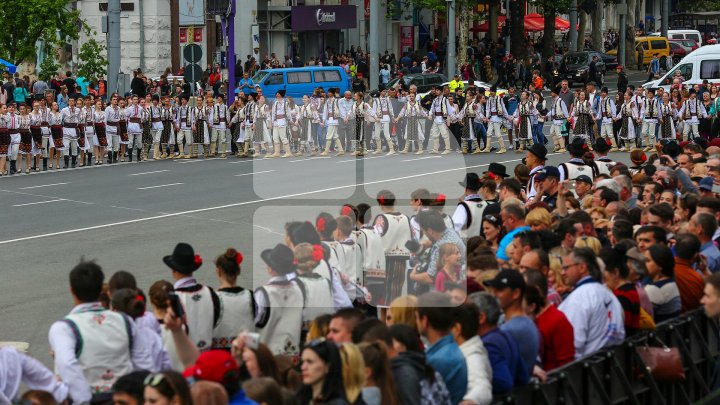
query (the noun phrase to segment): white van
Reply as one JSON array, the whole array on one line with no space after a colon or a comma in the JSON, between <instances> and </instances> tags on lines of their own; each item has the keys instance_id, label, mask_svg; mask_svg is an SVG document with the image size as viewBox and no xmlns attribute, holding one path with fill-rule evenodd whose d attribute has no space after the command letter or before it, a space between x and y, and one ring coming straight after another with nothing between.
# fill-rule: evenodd
<instances>
[{"instance_id":1,"label":"white van","mask_svg":"<svg viewBox=\"0 0 720 405\"><path fill-rule=\"evenodd\" d=\"M667 92L670 89L675 72L679 70L682 74L684 80L683 84L689 86L702 83L705 79L712 83L720 83L720 44L718 45L708 45L697 49L685 57L679 62L669 71L659 79L648 82L643 85L643 88L656 88L663 87Z\"/></svg>"},{"instance_id":2,"label":"white van","mask_svg":"<svg viewBox=\"0 0 720 405\"><path fill-rule=\"evenodd\" d=\"M696 41L699 47L703 45L702 40L702 36L698 30L684 29L675 29L673 30L668 30L668 39L688 39ZM649 35L651 36L660 36L663 34L660 32L656 32Z\"/></svg>"}]
</instances>

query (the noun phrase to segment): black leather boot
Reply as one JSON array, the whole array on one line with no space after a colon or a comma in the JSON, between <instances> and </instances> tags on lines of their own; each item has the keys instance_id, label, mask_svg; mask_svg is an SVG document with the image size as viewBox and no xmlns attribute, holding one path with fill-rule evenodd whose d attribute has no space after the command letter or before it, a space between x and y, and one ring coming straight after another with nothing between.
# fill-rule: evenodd
<instances>
[{"instance_id":1,"label":"black leather boot","mask_svg":"<svg viewBox=\"0 0 720 405\"><path fill-rule=\"evenodd\" d=\"M78 156L74 155L72 157L71 163L71 167L74 168L76 167L77 163L77 157Z\"/></svg>"},{"instance_id":2,"label":"black leather boot","mask_svg":"<svg viewBox=\"0 0 720 405\"><path fill-rule=\"evenodd\" d=\"M11 160L10 163L10 167L9 174L12 175L16 173L17 173L16 165L16 161L15 160Z\"/></svg>"},{"instance_id":3,"label":"black leather boot","mask_svg":"<svg viewBox=\"0 0 720 405\"><path fill-rule=\"evenodd\" d=\"M128 153L128 157L130 163L131 162L133 161L133 157L132 150L131 148Z\"/></svg>"},{"instance_id":4,"label":"black leather boot","mask_svg":"<svg viewBox=\"0 0 720 405\"><path fill-rule=\"evenodd\" d=\"M68 155L64 156L63 155L64 163L64 169L65 169L69 168L70 164L70 156L66 156Z\"/></svg>"},{"instance_id":5,"label":"black leather boot","mask_svg":"<svg viewBox=\"0 0 720 405\"><path fill-rule=\"evenodd\" d=\"M93 154L91 153L86 153L86 157L87 161L86 166L92 166L93 164Z\"/></svg>"},{"instance_id":6,"label":"black leather boot","mask_svg":"<svg viewBox=\"0 0 720 405\"><path fill-rule=\"evenodd\" d=\"M48 158L43 158L42 161L42 169L43 171L47 171L48 167Z\"/></svg>"},{"instance_id":7,"label":"black leather boot","mask_svg":"<svg viewBox=\"0 0 720 405\"><path fill-rule=\"evenodd\" d=\"M138 162L141 162L142 149L137 149L136 153L136 157Z\"/></svg>"}]
</instances>

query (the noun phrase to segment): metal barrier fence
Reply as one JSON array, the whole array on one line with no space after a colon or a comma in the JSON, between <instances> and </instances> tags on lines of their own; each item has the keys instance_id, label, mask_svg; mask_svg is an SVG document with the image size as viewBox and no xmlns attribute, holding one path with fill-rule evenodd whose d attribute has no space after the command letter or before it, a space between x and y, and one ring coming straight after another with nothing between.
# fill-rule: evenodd
<instances>
[{"instance_id":1,"label":"metal barrier fence","mask_svg":"<svg viewBox=\"0 0 720 405\"><path fill-rule=\"evenodd\" d=\"M532 382L528 385L516 388L507 395L497 396L492 404L545 405L565 404L572 405L644 404L661 405L689 404L706 398L710 393L710 384L719 350L718 325L706 317L703 311L699 309L659 324L654 332L635 335L625 340L622 345L605 349L549 373L546 383ZM656 382L644 366L636 350L639 345L659 346L656 337L667 346L679 348L686 377L684 381L670 384Z\"/></svg>"}]
</instances>

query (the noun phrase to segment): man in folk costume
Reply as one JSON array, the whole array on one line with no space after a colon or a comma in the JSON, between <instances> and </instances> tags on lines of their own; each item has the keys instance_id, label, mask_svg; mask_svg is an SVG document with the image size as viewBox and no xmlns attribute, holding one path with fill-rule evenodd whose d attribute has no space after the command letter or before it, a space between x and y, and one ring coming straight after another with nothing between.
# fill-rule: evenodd
<instances>
[{"instance_id":1,"label":"man in folk costume","mask_svg":"<svg viewBox=\"0 0 720 405\"><path fill-rule=\"evenodd\" d=\"M567 121L569 117L567 106L563 100L559 95L557 87L552 87L551 91L552 99L552 105L547 115L547 119L552 120L552 124L550 128L550 135L553 140L554 146L554 152L559 153L566 152L565 146L568 142L567 138L562 135L568 132L563 129L567 126ZM561 139L563 140L561 144Z\"/></svg>"},{"instance_id":2,"label":"man in folk costume","mask_svg":"<svg viewBox=\"0 0 720 405\"><path fill-rule=\"evenodd\" d=\"M264 250L261 254L261 259L265 262L270 279L264 286L258 288L254 294L257 307L256 316L256 323L260 336L260 340L265 343L274 355L298 356L300 349L304 302L303 292L298 284L288 279L288 275L296 272L296 266L293 251L285 245L279 244L272 249Z\"/></svg>"},{"instance_id":3,"label":"man in folk costume","mask_svg":"<svg viewBox=\"0 0 720 405\"><path fill-rule=\"evenodd\" d=\"M465 241L472 237L481 235L482 227L483 214L488 203L483 200L479 193L481 186L481 180L477 174L472 172L466 174L464 181L459 183L464 189L464 194L461 201L458 204L455 211L452 216L452 221L455 230L461 237Z\"/></svg>"},{"instance_id":4,"label":"man in folk costume","mask_svg":"<svg viewBox=\"0 0 720 405\"><path fill-rule=\"evenodd\" d=\"M539 171L543 170L547 157L547 150L544 145L534 144L528 150L525 160L528 167L530 169L528 182L526 186L528 200L532 199L537 193L537 183L535 177Z\"/></svg>"},{"instance_id":5,"label":"man in folk costume","mask_svg":"<svg viewBox=\"0 0 720 405\"><path fill-rule=\"evenodd\" d=\"M593 167L587 165L581 158L588 149L585 139L580 138L575 138L569 146L568 150L572 158L568 162L561 164L558 168L560 172L560 181L569 180L574 180L581 175L585 175L592 179L594 179L596 175L595 170Z\"/></svg>"},{"instance_id":6,"label":"man in folk costume","mask_svg":"<svg viewBox=\"0 0 720 405\"><path fill-rule=\"evenodd\" d=\"M280 157L281 146L285 152L282 156L284 158L291 157L292 155L288 139L288 130L287 123L292 119L292 115L288 101L285 98L285 90L278 90L276 94L276 98L271 110L271 122L270 126L272 131L272 140L274 152L273 154L268 156L273 158Z\"/></svg>"},{"instance_id":7,"label":"man in folk costume","mask_svg":"<svg viewBox=\"0 0 720 405\"><path fill-rule=\"evenodd\" d=\"M392 103L387 96L387 90L382 90L378 98L373 99L373 109L375 122L374 126L373 137L375 144L375 150L371 153L376 154L382 151L381 134L382 134L388 146L389 151L387 155L391 155L395 153L395 141L391 139L392 135L390 131L390 126L391 122L394 117L394 113Z\"/></svg>"},{"instance_id":8,"label":"man in folk costume","mask_svg":"<svg viewBox=\"0 0 720 405\"><path fill-rule=\"evenodd\" d=\"M405 128L404 132L405 136L405 144L404 148L400 153L405 154L410 151L410 144L413 143L417 149L416 154L422 154L424 137L423 131L424 123L423 119L427 118L427 114L418 101L414 94L412 92L407 101L396 118L395 119L396 125L401 119L405 118Z\"/></svg>"},{"instance_id":9,"label":"man in folk costume","mask_svg":"<svg viewBox=\"0 0 720 405\"><path fill-rule=\"evenodd\" d=\"M188 98L181 96L181 104L178 109L174 118L175 122L176 135L176 141L179 151L178 158L182 159L186 159L190 157L192 150L192 131L193 125L192 116L193 118L192 109L188 104ZM188 144L187 153L185 153L185 144Z\"/></svg>"},{"instance_id":10,"label":"man in folk costume","mask_svg":"<svg viewBox=\"0 0 720 405\"><path fill-rule=\"evenodd\" d=\"M237 150L237 158L244 158L248 157L249 147L250 142L248 138L244 126L245 118L245 106L241 104L237 105L239 98L236 97L235 105L231 107L230 114L232 114L232 118L230 120L230 133L231 142L235 142Z\"/></svg>"},{"instance_id":11,"label":"man in folk costume","mask_svg":"<svg viewBox=\"0 0 720 405\"><path fill-rule=\"evenodd\" d=\"M433 144L433 149L430 153L435 154L439 153L439 144L440 136L442 136L445 145L445 149L441 154L450 154L450 138L448 125L448 115L450 110L450 106L448 100L443 94L442 87L437 86L434 90L436 96L435 97L432 102L428 116L428 120L432 121L429 137Z\"/></svg>"},{"instance_id":12,"label":"man in folk costume","mask_svg":"<svg viewBox=\"0 0 720 405\"><path fill-rule=\"evenodd\" d=\"M35 171L39 171L40 167L39 163L41 156L43 156L43 128L42 124L44 118L42 108L39 102L35 101L33 104L33 109L30 113L30 128L33 146L32 145L33 163L33 167ZM44 165L43 170L47 170L47 159L43 160Z\"/></svg>"},{"instance_id":13,"label":"man in folk costume","mask_svg":"<svg viewBox=\"0 0 720 405\"><path fill-rule=\"evenodd\" d=\"M707 117L708 114L702 102L697 99L696 90L692 88L689 91L689 98L683 102L683 104L679 112L679 115L683 121L683 140L694 140L696 136L699 136L698 127L699 123L699 119Z\"/></svg>"},{"instance_id":14,"label":"man in folk costume","mask_svg":"<svg viewBox=\"0 0 720 405\"><path fill-rule=\"evenodd\" d=\"M80 109L75 106L76 99L72 97L68 99L68 106L64 108L61 112L63 119L63 141L65 168L69 167L70 155L72 155L72 167L76 167L79 131L80 119Z\"/></svg>"},{"instance_id":15,"label":"man in folk costume","mask_svg":"<svg viewBox=\"0 0 720 405\"><path fill-rule=\"evenodd\" d=\"M587 144L589 149L592 139L594 119L590 101L586 100L586 92L581 91L574 105L572 114L574 118L574 126L573 130L574 138L572 142L575 142L575 139L582 139Z\"/></svg>"},{"instance_id":16,"label":"man in folk costume","mask_svg":"<svg viewBox=\"0 0 720 405\"><path fill-rule=\"evenodd\" d=\"M653 147L655 135L655 130L658 120L660 112L659 104L654 96L654 89L648 88L646 91L646 97L642 104L640 112L640 117L642 121L642 128L640 134L640 138L647 137L648 144L643 151L651 151Z\"/></svg>"},{"instance_id":17,"label":"man in folk costume","mask_svg":"<svg viewBox=\"0 0 720 405\"><path fill-rule=\"evenodd\" d=\"M153 124L151 115L152 113L151 109L152 105L152 96L148 95L145 99L140 99L139 103L142 109L141 119L142 135L141 147L137 152L137 162L148 160L148 154L153 142ZM130 161L132 161L132 154L130 154ZM146 100L150 97L150 101Z\"/></svg>"},{"instance_id":18,"label":"man in folk costume","mask_svg":"<svg viewBox=\"0 0 720 405\"><path fill-rule=\"evenodd\" d=\"M513 116L514 120L518 125L517 139L519 143L519 146L516 152L522 152L528 143L532 143L533 119L538 113L534 103L531 98L529 92L523 91L521 94L521 100Z\"/></svg>"},{"instance_id":19,"label":"man in folk costume","mask_svg":"<svg viewBox=\"0 0 720 405\"><path fill-rule=\"evenodd\" d=\"M42 99L40 103L41 124L42 142L41 150L42 150L43 167L43 171L47 170L48 164L48 158L51 158L49 151L52 146L50 125L49 124L49 117L50 109L51 105L47 105L46 100Z\"/></svg>"},{"instance_id":20,"label":"man in folk costume","mask_svg":"<svg viewBox=\"0 0 720 405\"><path fill-rule=\"evenodd\" d=\"M645 99L644 93L644 89L642 87L638 87L635 91L631 98L632 104L634 108L636 117L636 121L634 123L635 129L634 133L635 135L635 139L636 147L642 148L642 140L640 135L642 126L641 113L643 103ZM632 85L627 86L629 89L634 88ZM631 149L629 145L627 149Z\"/></svg>"},{"instance_id":21,"label":"man in folk costume","mask_svg":"<svg viewBox=\"0 0 720 405\"><path fill-rule=\"evenodd\" d=\"M337 131L338 131L339 120L341 119L338 101L334 96L332 97L328 93L328 98L325 104L323 112L321 126L323 126L323 121L327 127L327 131L325 139L325 150L319 155L323 156L327 156L334 143L337 143L337 148L338 152L335 156L340 156L344 155L344 150L342 144L339 139Z\"/></svg>"},{"instance_id":22,"label":"man in folk costume","mask_svg":"<svg viewBox=\"0 0 720 405\"><path fill-rule=\"evenodd\" d=\"M304 94L303 99L303 105L299 106L299 110L295 120L300 129L300 147L298 153L300 157L305 150L310 151L310 156L314 156L317 151L317 146L314 142L313 137L313 121L319 121L320 117L317 111L308 96Z\"/></svg>"},{"instance_id":23,"label":"man in folk costume","mask_svg":"<svg viewBox=\"0 0 720 405\"><path fill-rule=\"evenodd\" d=\"M412 240L412 236L409 218L404 214L397 212L394 206L395 202L395 195L387 190L381 190L376 197L382 212L375 218L374 225L375 230L382 238L386 261L386 276L384 300L384 305L388 305L396 298L402 295L405 288L407 265L411 253L406 246L407 241Z\"/></svg>"},{"instance_id":24,"label":"man in folk costume","mask_svg":"<svg viewBox=\"0 0 720 405\"><path fill-rule=\"evenodd\" d=\"M127 143L128 147L129 161L132 161L132 149L135 148L139 158L142 147L142 137L143 131L142 124L143 112L144 108L141 106L137 95L133 95L131 99L131 105L125 110L128 121L128 127L127 129L129 138Z\"/></svg>"},{"instance_id":25,"label":"man in folk costume","mask_svg":"<svg viewBox=\"0 0 720 405\"><path fill-rule=\"evenodd\" d=\"M611 168L617 163L607 156L607 152L611 151L610 144L605 138L598 138L594 145L594 149L598 156L595 160L596 165L598 174L605 174L609 176L611 172Z\"/></svg>"},{"instance_id":26,"label":"man in folk costume","mask_svg":"<svg viewBox=\"0 0 720 405\"><path fill-rule=\"evenodd\" d=\"M611 144L610 152L614 152L618 151L617 144L616 145L613 129L613 121L616 114L616 106L614 100L608 96L608 88L604 86L601 90L601 95L598 103L596 120L600 121L601 128L600 131L600 137Z\"/></svg>"},{"instance_id":27,"label":"man in folk costume","mask_svg":"<svg viewBox=\"0 0 720 405\"><path fill-rule=\"evenodd\" d=\"M94 118L93 109L94 111L94 99L92 95L88 95L84 101L83 115L84 117L84 132L83 130L84 137L83 144L81 151L81 167L86 165L88 166L92 165L94 150L94 139L95 135Z\"/></svg>"},{"instance_id":28,"label":"man in folk costume","mask_svg":"<svg viewBox=\"0 0 720 405\"><path fill-rule=\"evenodd\" d=\"M138 339L138 328L130 318L122 313L105 309L99 301L103 286L104 276L100 266L92 262L81 262L69 273L70 289L75 306L64 319L54 322L50 328L48 335L50 347L54 357L55 373L69 388L69 396L75 404L98 404L112 402L112 386L118 378L135 370L150 370L154 362L150 355L151 351L143 339Z\"/></svg>"},{"instance_id":29,"label":"man in folk costume","mask_svg":"<svg viewBox=\"0 0 720 405\"><path fill-rule=\"evenodd\" d=\"M484 122L488 125L487 138L487 143L484 150L481 152L490 152L491 150L492 136L495 136L499 142L500 148L497 153L506 153L503 135L502 136L501 128L503 121L507 115L507 111L504 103L501 97L496 95L496 87L492 86L490 89L490 95L485 105Z\"/></svg>"},{"instance_id":30,"label":"man in folk costume","mask_svg":"<svg viewBox=\"0 0 720 405\"><path fill-rule=\"evenodd\" d=\"M339 114L342 119L340 120L338 129L340 141L343 143L343 147L349 152L352 148L354 150L351 145L354 144L355 127L354 116L350 113L355 102L354 96L350 90L344 91L343 98L339 98L338 102ZM348 121L344 119L349 116L351 117Z\"/></svg>"},{"instance_id":31,"label":"man in folk costume","mask_svg":"<svg viewBox=\"0 0 720 405\"><path fill-rule=\"evenodd\" d=\"M208 112L211 129L209 152L209 157L215 157L219 149L221 159L227 157L227 127L230 121L228 109L223 95L219 93Z\"/></svg>"},{"instance_id":32,"label":"man in folk costume","mask_svg":"<svg viewBox=\"0 0 720 405\"><path fill-rule=\"evenodd\" d=\"M191 109L192 113L192 120L193 124L192 129L193 139L192 137L191 158L198 158L199 150L199 145L204 144L204 150L203 151L206 158L209 152L209 150L205 146L209 143L208 122L207 123L208 117L207 115L208 111L205 106L205 100L199 95L196 99L196 107Z\"/></svg>"},{"instance_id":33,"label":"man in folk costume","mask_svg":"<svg viewBox=\"0 0 720 405\"><path fill-rule=\"evenodd\" d=\"M480 104L476 102L474 91L468 91L466 94L466 100L462 108L458 117L462 124L462 153L467 154L469 149L474 154L478 154L481 152L475 132L474 122L477 117L482 115ZM468 144L470 144L470 148L468 148Z\"/></svg>"},{"instance_id":34,"label":"man in folk costume","mask_svg":"<svg viewBox=\"0 0 720 405\"><path fill-rule=\"evenodd\" d=\"M677 142L675 121L679 115L674 103L671 102L669 93L665 92L662 97L660 120L660 126L659 137L661 141L670 142ZM701 107L703 107L701 102Z\"/></svg>"},{"instance_id":35,"label":"man in folk costume","mask_svg":"<svg viewBox=\"0 0 720 405\"><path fill-rule=\"evenodd\" d=\"M632 149L631 145L634 141L635 137L635 124L639 117L636 109L632 101L633 95L627 91L623 96L625 101L617 112L615 119L617 121L621 121L620 131L618 133L618 139L621 145L620 151L628 151Z\"/></svg>"},{"instance_id":36,"label":"man in folk costume","mask_svg":"<svg viewBox=\"0 0 720 405\"><path fill-rule=\"evenodd\" d=\"M164 150L161 145L164 130L163 117L163 107L160 103L160 99L158 95L153 95L151 104L148 108L151 128L151 139L153 151L153 160L160 160L166 157ZM142 151L146 151L150 145L145 145ZM165 144L167 144L166 140Z\"/></svg>"},{"instance_id":37,"label":"man in folk costume","mask_svg":"<svg viewBox=\"0 0 720 405\"><path fill-rule=\"evenodd\" d=\"M117 162L117 154L120 149L121 137L121 129L120 122L125 120L125 112L118 105L118 97L114 94L111 98L111 103L105 110L105 122L108 141L108 163L112 163Z\"/></svg>"},{"instance_id":38,"label":"man in folk costume","mask_svg":"<svg viewBox=\"0 0 720 405\"><path fill-rule=\"evenodd\" d=\"M178 243L172 254L164 257L163 261L172 271L172 276L174 280L174 290L184 308L187 318L188 336L200 351L209 350L211 346L214 329L217 325L220 313L220 301L216 293L213 289L198 282L193 273L201 267L203 262L202 258L194 252L192 246L186 243Z\"/></svg>"},{"instance_id":39,"label":"man in folk costume","mask_svg":"<svg viewBox=\"0 0 720 405\"><path fill-rule=\"evenodd\" d=\"M161 159L169 158L174 159L175 156L173 151L175 142L175 137L173 132L174 128L174 116L176 115L171 104L171 99L167 96L163 96L163 104L161 108L161 122L163 127L160 138L160 147L163 153L158 157Z\"/></svg>"},{"instance_id":40,"label":"man in folk costume","mask_svg":"<svg viewBox=\"0 0 720 405\"><path fill-rule=\"evenodd\" d=\"M351 146L354 150L353 155L358 156L363 156L366 154L365 147L365 136L368 131L368 124L369 126L372 112L371 108L368 103L364 102L364 94L361 92L356 92L354 101L348 110L346 116L342 119L346 123L353 122L353 131L347 134L352 134L353 138L350 142Z\"/></svg>"}]
</instances>

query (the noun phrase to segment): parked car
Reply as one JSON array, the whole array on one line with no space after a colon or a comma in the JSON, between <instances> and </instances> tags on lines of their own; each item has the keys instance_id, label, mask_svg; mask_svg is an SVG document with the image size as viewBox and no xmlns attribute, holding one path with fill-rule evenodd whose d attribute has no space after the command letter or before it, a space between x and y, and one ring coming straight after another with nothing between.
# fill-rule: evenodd
<instances>
[{"instance_id":1,"label":"parked car","mask_svg":"<svg viewBox=\"0 0 720 405\"><path fill-rule=\"evenodd\" d=\"M401 79L405 86L409 88L412 85L416 85L418 94L424 94L429 92L433 87L447 82L447 79L444 75L436 73L417 73L415 74L410 74L395 78L389 81L386 88L393 88ZM376 97L379 92L377 89L370 92L371 97Z\"/></svg>"},{"instance_id":2,"label":"parked car","mask_svg":"<svg viewBox=\"0 0 720 405\"><path fill-rule=\"evenodd\" d=\"M683 46L674 42L670 41L670 47L673 64L676 64L689 53L688 52Z\"/></svg>"},{"instance_id":3,"label":"parked car","mask_svg":"<svg viewBox=\"0 0 720 405\"><path fill-rule=\"evenodd\" d=\"M692 52L680 61L668 72L660 77L659 79L650 81L644 84L642 88L657 88L662 87L668 92L671 85L676 71L680 71L684 79L683 84L689 86L693 86L697 84L702 84L704 80L708 80L712 84L716 84L720 83L720 45L706 45Z\"/></svg>"},{"instance_id":4,"label":"parked car","mask_svg":"<svg viewBox=\"0 0 720 405\"><path fill-rule=\"evenodd\" d=\"M477 88L484 88L485 90L484 95L489 96L490 94L490 89L493 85L485 82L479 81L474 81L473 86ZM496 90L496 94L501 96L506 94L508 90L499 88ZM431 89L426 92L421 92L423 93L418 92L418 94L421 98L425 96L429 93ZM471 86L469 81L463 81L464 85L466 90ZM441 84L442 86L449 85L449 82L445 82Z\"/></svg>"},{"instance_id":5,"label":"parked car","mask_svg":"<svg viewBox=\"0 0 720 405\"><path fill-rule=\"evenodd\" d=\"M703 46L702 36L698 30L686 29L669 29L668 32L668 39L688 39L696 41L698 45ZM650 33L649 36L658 37L662 35L660 32Z\"/></svg>"},{"instance_id":6,"label":"parked car","mask_svg":"<svg viewBox=\"0 0 720 405\"><path fill-rule=\"evenodd\" d=\"M693 51L699 48L699 46L697 42L691 39L669 39L670 44L671 43L675 43L681 46L685 49L688 54Z\"/></svg>"},{"instance_id":7,"label":"parked car","mask_svg":"<svg viewBox=\"0 0 720 405\"><path fill-rule=\"evenodd\" d=\"M586 83L590 81L588 77L590 63L593 57L597 56L596 68L600 76L600 84L602 85L605 81L606 66L599 52L595 51L582 51L580 52L570 52L565 55L561 62L559 71L561 78L567 80L570 87L575 82Z\"/></svg>"},{"instance_id":8,"label":"parked car","mask_svg":"<svg viewBox=\"0 0 720 405\"><path fill-rule=\"evenodd\" d=\"M341 94L345 91L351 89L351 85L350 80L342 67L332 66L307 66L300 68L285 68L261 70L256 73L253 77L253 82L261 87L263 93L266 97L273 98L278 90L285 90L287 96L295 98L302 98L303 95L311 95L316 88L321 87L326 91L331 88L339 89Z\"/></svg>"},{"instance_id":9,"label":"parked car","mask_svg":"<svg viewBox=\"0 0 720 405\"><path fill-rule=\"evenodd\" d=\"M666 66L666 58L670 56L670 48L668 40L664 37L652 36L646 37L636 37L635 41L636 59L638 56L638 51L641 47L643 50L643 66L647 66L652 59L654 54L658 54L661 68ZM610 55L617 56L617 48L606 52Z\"/></svg>"}]
</instances>

